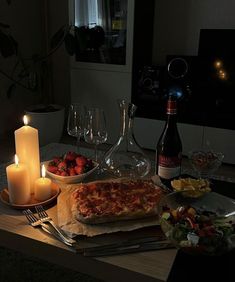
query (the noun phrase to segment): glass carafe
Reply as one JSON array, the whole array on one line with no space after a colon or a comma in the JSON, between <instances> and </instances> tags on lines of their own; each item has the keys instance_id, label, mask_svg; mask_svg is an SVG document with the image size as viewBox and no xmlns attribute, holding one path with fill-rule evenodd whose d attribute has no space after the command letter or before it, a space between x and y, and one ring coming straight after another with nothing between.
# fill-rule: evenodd
<instances>
[{"instance_id":1,"label":"glass carafe","mask_svg":"<svg viewBox=\"0 0 235 282\"><path fill-rule=\"evenodd\" d=\"M125 100L118 100L118 104L120 109L121 124L120 131L120 135L117 141L105 155L104 161L108 171L112 173L114 176L121 177L131 177L133 178L146 176L150 171L151 167L151 163L140 147L136 141L133 131L133 125L135 112L137 107L133 104L130 103Z\"/></svg>"}]
</instances>

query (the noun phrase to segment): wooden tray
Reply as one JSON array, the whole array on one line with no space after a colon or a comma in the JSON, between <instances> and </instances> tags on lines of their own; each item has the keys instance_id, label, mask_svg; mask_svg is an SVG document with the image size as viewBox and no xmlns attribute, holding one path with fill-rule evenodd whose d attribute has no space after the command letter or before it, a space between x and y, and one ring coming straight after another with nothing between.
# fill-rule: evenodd
<instances>
[{"instance_id":1,"label":"wooden tray","mask_svg":"<svg viewBox=\"0 0 235 282\"><path fill-rule=\"evenodd\" d=\"M60 189L57 183L52 182L52 194L51 198L41 202L37 200L34 198L34 194L31 195L31 198L29 203L23 205L17 204L11 204L9 201L9 193L7 188L3 189L0 193L0 200L5 204L13 208L18 209L23 209L35 207L35 206L40 205L45 206L51 203L56 199L60 192Z\"/></svg>"}]
</instances>

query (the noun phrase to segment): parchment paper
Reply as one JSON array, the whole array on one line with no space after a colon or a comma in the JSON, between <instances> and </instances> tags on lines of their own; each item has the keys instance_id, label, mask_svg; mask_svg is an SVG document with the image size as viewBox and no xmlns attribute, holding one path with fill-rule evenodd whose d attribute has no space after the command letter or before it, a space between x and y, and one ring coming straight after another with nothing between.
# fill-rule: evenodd
<instances>
[{"instance_id":1,"label":"parchment paper","mask_svg":"<svg viewBox=\"0 0 235 282\"><path fill-rule=\"evenodd\" d=\"M85 235L90 237L98 235L103 234L111 233L121 231L129 231L137 229L144 227L158 225L159 222L157 217L151 217L140 219L122 221L106 223L99 224L93 225L95 224L85 224L78 221L72 213L71 209L70 200L71 193L76 189L77 185L67 185L67 187L62 191L58 197L57 202L58 224L65 232L72 237L79 235Z\"/></svg>"}]
</instances>

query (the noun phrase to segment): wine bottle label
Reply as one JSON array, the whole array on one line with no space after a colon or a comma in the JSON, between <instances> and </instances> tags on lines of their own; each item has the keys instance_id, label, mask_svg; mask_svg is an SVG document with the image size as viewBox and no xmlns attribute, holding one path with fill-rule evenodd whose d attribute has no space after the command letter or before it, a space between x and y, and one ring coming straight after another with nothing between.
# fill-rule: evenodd
<instances>
[{"instance_id":1,"label":"wine bottle label","mask_svg":"<svg viewBox=\"0 0 235 282\"><path fill-rule=\"evenodd\" d=\"M177 155L179 156L170 157L161 155L159 155L158 164L158 175L163 178L166 179L170 179L176 177L180 175L181 167L181 154Z\"/></svg>"},{"instance_id":2,"label":"wine bottle label","mask_svg":"<svg viewBox=\"0 0 235 282\"><path fill-rule=\"evenodd\" d=\"M173 115L177 114L177 108L176 101L172 100L168 100L167 107L167 114L169 115Z\"/></svg>"},{"instance_id":3,"label":"wine bottle label","mask_svg":"<svg viewBox=\"0 0 235 282\"><path fill-rule=\"evenodd\" d=\"M181 167L170 168L159 166L158 167L158 175L163 178L166 179L171 179L175 177L178 177L180 174Z\"/></svg>"}]
</instances>

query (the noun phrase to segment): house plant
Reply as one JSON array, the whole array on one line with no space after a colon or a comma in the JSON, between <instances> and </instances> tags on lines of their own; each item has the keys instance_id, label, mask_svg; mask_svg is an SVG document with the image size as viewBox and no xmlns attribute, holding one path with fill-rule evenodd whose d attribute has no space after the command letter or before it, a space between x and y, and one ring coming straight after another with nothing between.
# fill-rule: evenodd
<instances>
[{"instance_id":1,"label":"house plant","mask_svg":"<svg viewBox=\"0 0 235 282\"><path fill-rule=\"evenodd\" d=\"M57 46L48 54L44 56L34 55L28 61L24 60L18 52L18 44L12 35L8 31L10 27L4 23L0 23L0 55L5 58L13 57L16 61L15 65L19 66L16 70L13 69L9 74L0 68L0 74L8 79L10 83L6 91L6 96L9 101L16 100L15 105L19 99L19 93L18 88L24 89L23 95L27 97L27 93L31 96L26 100L24 109L29 118L30 125L38 129L39 131L39 136L40 146L53 142L58 142L62 136L64 121L64 107L59 105L54 104L54 98L48 84L50 72L49 70L50 66L47 59L60 46ZM29 101L34 100L30 97L35 97L36 104L33 103L28 106ZM17 120L17 112L15 117ZM61 42L57 43L61 45Z\"/></svg>"},{"instance_id":2,"label":"house plant","mask_svg":"<svg viewBox=\"0 0 235 282\"><path fill-rule=\"evenodd\" d=\"M1 89L0 93L3 99L1 114L3 126L0 133L4 136L11 135L14 129L18 127L22 122L21 118L25 109L30 116L31 120L30 124L39 129L40 145L44 145L49 142L58 141L63 131L64 115L64 107L55 104L52 88L51 83L50 56L63 44L66 35L69 30L67 27L60 30L51 41L51 47L42 56L43 50L39 48L30 48L36 45L31 43L38 37L38 42L43 39L43 35L36 35L30 38L30 32L23 37L20 33L24 33L22 28L24 24L34 24L34 22L20 21L18 30L14 25L18 18L13 23L14 10L20 6L12 5L12 13L5 4L6 9L12 18L6 17L0 24L0 55L1 65L0 69ZM13 28L12 31L9 24L5 23L9 19ZM38 29L32 28L36 34ZM6 1L10 5L12 1ZM51 129L50 124L55 125ZM35 52L40 54L29 54ZM48 141L45 140L45 136L47 136ZM52 133L55 133L52 139Z\"/></svg>"},{"instance_id":3,"label":"house plant","mask_svg":"<svg viewBox=\"0 0 235 282\"><path fill-rule=\"evenodd\" d=\"M45 121L34 124L33 120L37 117L43 116L44 119L50 112L50 121L51 119L51 115L56 115L54 124L58 124L58 110L60 109L63 115L65 110L58 106L54 107L55 101L52 89L53 87L52 82L51 57L64 43L66 52L71 56L75 55L76 59L86 57L91 51L95 52L104 41L104 33L102 28L97 26L92 28L86 27L77 27L73 25L62 25L55 34L54 34L49 42L47 50L44 55L38 54L29 55L27 60L23 58L20 48L24 42L17 40L17 36L10 33L10 26L4 22L2 24L0 18L0 59L5 58L13 58L16 62L12 70L7 72L5 67L1 66L0 71L0 76L6 77L10 83L5 91L5 97L11 102L12 100L17 101L20 95L16 94L20 89L24 89L22 92L30 98L36 98L31 103L27 101L30 106L26 105L25 108L26 112L32 116L31 125L38 127L38 124L45 124ZM10 5L12 1L9 0L6 2ZM30 44L30 40L27 39L27 43ZM46 38L49 38L48 34L46 34ZM42 104L46 104L43 109ZM15 23L11 23L12 27ZM36 104L34 108L31 106ZM16 114L14 113L15 118Z\"/></svg>"}]
</instances>

